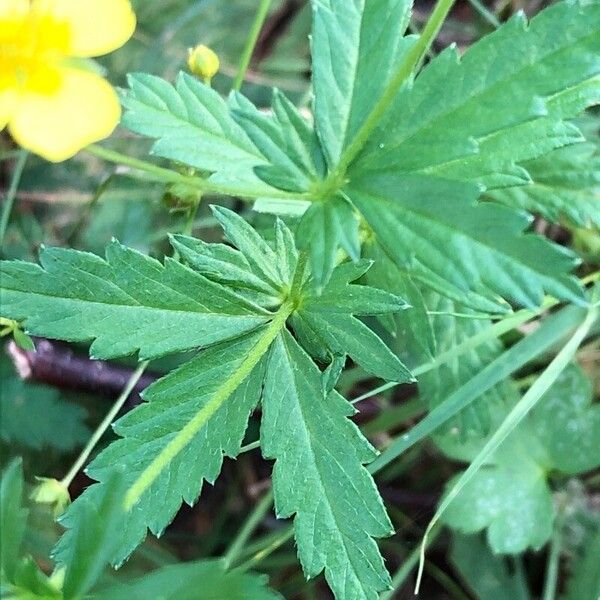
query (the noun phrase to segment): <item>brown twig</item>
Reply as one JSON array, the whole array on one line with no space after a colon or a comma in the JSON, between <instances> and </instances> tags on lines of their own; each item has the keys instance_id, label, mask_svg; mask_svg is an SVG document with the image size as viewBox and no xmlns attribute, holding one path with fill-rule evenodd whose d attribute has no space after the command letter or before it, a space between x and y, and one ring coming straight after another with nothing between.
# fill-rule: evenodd
<instances>
[{"instance_id":1,"label":"brown twig","mask_svg":"<svg viewBox=\"0 0 600 600\"><path fill-rule=\"evenodd\" d=\"M47 384L61 389L94 394L112 398L119 394L132 376L133 368L101 360L93 360L84 355L75 353L69 346L45 339L35 338L36 352L20 349L13 341L8 344L7 351L15 366L17 372L22 379ZM159 377L157 373L145 372L133 390L126 403L126 407L130 408L141 402L140 393Z\"/></svg>"}]
</instances>

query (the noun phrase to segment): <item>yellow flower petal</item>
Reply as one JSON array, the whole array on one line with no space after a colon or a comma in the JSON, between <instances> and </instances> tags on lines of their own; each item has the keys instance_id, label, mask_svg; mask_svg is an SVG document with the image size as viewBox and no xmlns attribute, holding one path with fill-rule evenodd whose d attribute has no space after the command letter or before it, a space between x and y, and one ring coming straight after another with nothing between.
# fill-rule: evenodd
<instances>
[{"instance_id":1,"label":"yellow flower petal","mask_svg":"<svg viewBox=\"0 0 600 600\"><path fill-rule=\"evenodd\" d=\"M120 119L120 106L114 89L103 79L97 75L87 71L71 68L60 68L60 84L51 95L45 94L23 93L9 121L9 131L18 144L51 161L58 162L71 157L84 147L110 135Z\"/></svg>"},{"instance_id":2,"label":"yellow flower petal","mask_svg":"<svg viewBox=\"0 0 600 600\"><path fill-rule=\"evenodd\" d=\"M29 11L29 0L0 0L0 18L5 18L9 17L13 18L25 16Z\"/></svg>"},{"instance_id":3,"label":"yellow flower petal","mask_svg":"<svg viewBox=\"0 0 600 600\"><path fill-rule=\"evenodd\" d=\"M129 0L33 0L32 10L50 14L58 20L69 24L71 31L70 55L80 57L91 57L98 56L111 52L125 44L135 31L136 19Z\"/></svg>"}]
</instances>

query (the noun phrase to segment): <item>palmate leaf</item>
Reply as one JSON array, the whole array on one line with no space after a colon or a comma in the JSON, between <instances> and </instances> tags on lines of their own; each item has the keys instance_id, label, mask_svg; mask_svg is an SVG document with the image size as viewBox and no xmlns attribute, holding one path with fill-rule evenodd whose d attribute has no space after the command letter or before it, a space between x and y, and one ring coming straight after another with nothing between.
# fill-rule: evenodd
<instances>
[{"instance_id":1,"label":"palmate leaf","mask_svg":"<svg viewBox=\"0 0 600 600\"><path fill-rule=\"evenodd\" d=\"M362 465L374 459L375 451L353 423L346 418L354 412L351 405L334 391L325 399L322 390L321 374L307 355L289 333L284 332L273 344L268 357L262 405L261 443L265 457L276 459L273 475L276 511L279 517L295 516L294 524L299 556L307 577L313 577L324 569L326 579L337 598L376 599L378 591L388 588L390 580L373 538L390 535L393 530L371 476Z\"/></svg>"},{"instance_id":2,"label":"palmate leaf","mask_svg":"<svg viewBox=\"0 0 600 600\"><path fill-rule=\"evenodd\" d=\"M166 259L164 264L114 242L106 248L106 260L87 253L55 248L43 249L40 254L40 266L23 262L3 262L0 268L0 305L3 316L24 322L30 334L71 341L94 341L89 352L97 358L110 358L139 352L140 358L149 358L211 344L240 335L268 321L268 312L231 291L171 259Z\"/></svg>"},{"instance_id":3,"label":"palmate leaf","mask_svg":"<svg viewBox=\"0 0 600 600\"><path fill-rule=\"evenodd\" d=\"M503 310L498 298L505 298L518 305L535 306L540 304L545 292L577 302L582 303L582 291L575 279L567 274L577 262L569 251L532 234L522 234L529 222L526 215L491 203L477 204L478 190L474 185L418 175L373 174L355 182L345 192L363 215L377 237L378 242L395 264L440 293L479 310Z\"/></svg>"},{"instance_id":4,"label":"palmate leaf","mask_svg":"<svg viewBox=\"0 0 600 600\"><path fill-rule=\"evenodd\" d=\"M600 157L597 146L591 143L573 145L558 149L534 160L526 162L522 165L531 176L532 182L526 185L488 191L485 197L495 201L541 215L551 222L560 222L564 220L578 227L600 227Z\"/></svg>"},{"instance_id":5,"label":"palmate leaf","mask_svg":"<svg viewBox=\"0 0 600 600\"><path fill-rule=\"evenodd\" d=\"M600 65L597 58L600 47L600 3L595 2L561 2L541 12L528 23L521 13L472 46L459 58L455 48L449 48L431 62L416 79L399 93L389 114L374 133L353 169L354 173L367 171L426 172L445 177L479 182L490 188L529 182L528 174L517 164L582 138L578 129L561 120L575 116L584 108L600 99Z\"/></svg>"},{"instance_id":6,"label":"palmate leaf","mask_svg":"<svg viewBox=\"0 0 600 600\"><path fill-rule=\"evenodd\" d=\"M454 528L466 533L471 533L486 529L489 543L495 553L521 553L529 547L540 548L550 537L555 516L550 488L547 481L547 474L552 471L573 475L590 470L600 465L600 406L592 405L592 384L579 367L571 364L545 394L526 420L507 439L489 461L462 490L457 502L452 503L441 518ZM456 439L443 442L441 446L452 456L467 461L472 459L484 445L487 437L472 441L467 448ZM452 480L448 485L449 490L452 486Z\"/></svg>"},{"instance_id":7,"label":"palmate leaf","mask_svg":"<svg viewBox=\"0 0 600 600\"><path fill-rule=\"evenodd\" d=\"M16 310L28 326L45 330L34 293L39 289L61 319L51 334L64 339L91 339L100 329L92 317L103 313L112 292L111 335L102 332L102 354L113 356L138 349L147 356L146 337L153 334L149 323L145 331L137 314L156 309L156 319L165 319L178 308L177 345L162 346L162 351L207 346L198 355L145 390L143 403L113 425L120 438L97 456L86 471L97 482L70 506L63 521L68 530L55 551L59 564L69 563L90 507L100 504L115 467L123 470L127 517L114 535L110 561L120 565L150 530L159 536L184 501L191 504L197 500L204 480L214 483L225 457L238 455L249 416L262 398L265 455L277 459L275 488L294 486L303 493L282 505L282 491L276 491L280 515L296 514L296 534L301 560L309 576L323 571L338 595L352 588L358 598L371 598L388 584L388 576L373 538L388 534L391 528L372 479L363 466L375 457L375 451L347 418L355 411L331 388L347 354L375 375L401 381L411 380L411 374L359 317L401 310L407 305L394 294L355 283L371 264L345 262L334 269L329 282L322 290L307 271L288 228L277 221L274 241L269 243L236 214L221 207L213 210L232 246L205 243L180 235L171 240L188 266L169 260L164 265L113 243L105 261L83 252L67 252L69 270L61 270L62 278L41 268L25 263L2 263L3 295L11 315ZM280 424L287 411L293 412L292 424L299 428L291 446L282 445ZM335 365L324 376L306 352ZM296 469L302 463L321 488L303 487L305 475ZM227 314L238 328L224 329L220 320ZM195 321L197 314L187 306L202 306L204 321ZM73 319L72 298L86 319ZM321 502L337 498L323 514ZM293 383L294 396L280 393ZM34 291L30 297L20 290L28 287ZM343 490L337 477L342 468Z\"/></svg>"}]
</instances>

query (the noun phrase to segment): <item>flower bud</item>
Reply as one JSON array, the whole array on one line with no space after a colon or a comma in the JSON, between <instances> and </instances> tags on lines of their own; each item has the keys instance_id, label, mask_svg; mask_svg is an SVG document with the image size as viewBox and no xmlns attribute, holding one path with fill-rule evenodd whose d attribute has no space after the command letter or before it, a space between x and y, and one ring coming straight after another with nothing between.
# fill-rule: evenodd
<instances>
[{"instance_id":1,"label":"flower bud","mask_svg":"<svg viewBox=\"0 0 600 600\"><path fill-rule=\"evenodd\" d=\"M53 505L54 509L54 515L57 517L63 513L71 501L68 491L62 483L55 479L50 478L36 477L39 483L34 489L31 494L31 499L39 503L44 504Z\"/></svg>"},{"instance_id":2,"label":"flower bud","mask_svg":"<svg viewBox=\"0 0 600 600\"><path fill-rule=\"evenodd\" d=\"M220 64L219 59L215 52L206 46L201 44L193 48L189 49L188 65L191 72L195 75L203 79L206 83L210 83L210 81L219 70Z\"/></svg>"}]
</instances>

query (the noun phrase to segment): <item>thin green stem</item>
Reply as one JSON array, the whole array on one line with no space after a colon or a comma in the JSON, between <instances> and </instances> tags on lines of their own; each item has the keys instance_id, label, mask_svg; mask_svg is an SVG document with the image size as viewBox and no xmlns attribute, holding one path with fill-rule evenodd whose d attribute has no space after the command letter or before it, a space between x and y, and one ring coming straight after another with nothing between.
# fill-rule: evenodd
<instances>
[{"instance_id":1,"label":"thin green stem","mask_svg":"<svg viewBox=\"0 0 600 600\"><path fill-rule=\"evenodd\" d=\"M192 440L224 403L247 378L284 327L287 319L295 308L292 303L286 302L279 309L259 340L239 366L223 384L217 389L212 397L197 412L193 417L161 451L139 476L126 493L124 504L126 510L130 510L170 463Z\"/></svg>"},{"instance_id":2,"label":"thin green stem","mask_svg":"<svg viewBox=\"0 0 600 600\"><path fill-rule=\"evenodd\" d=\"M127 175L133 175L136 171L145 173L148 177L144 179L165 183L178 183L203 192L219 195L238 197L244 199L256 199L265 195L264 189L251 189L217 184L206 178L185 175L156 165L147 161L134 158L98 145L93 144L85 148L87 152L104 160L131 168L134 172ZM306 194L297 194L277 190L269 191L269 197L292 200L308 200L312 199Z\"/></svg>"},{"instance_id":3,"label":"thin green stem","mask_svg":"<svg viewBox=\"0 0 600 600\"><path fill-rule=\"evenodd\" d=\"M418 592L423 570L427 537L446 509L484 464L533 408L544 394L554 383L576 354L577 350L585 338L598 317L600 309L596 307L591 307L584 320L577 328L573 335L507 416L488 441L441 502L425 533L421 549L421 558L417 580L416 591Z\"/></svg>"},{"instance_id":4,"label":"thin green stem","mask_svg":"<svg viewBox=\"0 0 600 600\"><path fill-rule=\"evenodd\" d=\"M243 548L250 538L252 534L264 518L267 513L270 509L273 503L273 493L270 489L256 505L226 552L223 558L223 562L226 569L229 569L238 557Z\"/></svg>"},{"instance_id":5,"label":"thin green stem","mask_svg":"<svg viewBox=\"0 0 600 600\"><path fill-rule=\"evenodd\" d=\"M260 439L246 445L242 446L240 450L240 454L245 453L251 451L260 447Z\"/></svg>"},{"instance_id":6,"label":"thin green stem","mask_svg":"<svg viewBox=\"0 0 600 600\"><path fill-rule=\"evenodd\" d=\"M333 181L342 181L349 166L363 148L369 137L389 108L401 87L408 79L415 68L421 61L431 46L454 3L455 0L438 0L436 5L419 38L407 53L378 101L349 146L345 150L335 171L329 178Z\"/></svg>"},{"instance_id":7,"label":"thin green stem","mask_svg":"<svg viewBox=\"0 0 600 600\"><path fill-rule=\"evenodd\" d=\"M0 221L0 250L2 250L5 235L16 196L17 192L28 155L27 150L20 150L18 153L9 188L5 198Z\"/></svg>"},{"instance_id":8,"label":"thin green stem","mask_svg":"<svg viewBox=\"0 0 600 600\"><path fill-rule=\"evenodd\" d=\"M501 27L501 22L495 14L487 9L479 0L468 0L471 5L478 14L487 22L495 28Z\"/></svg>"},{"instance_id":9,"label":"thin green stem","mask_svg":"<svg viewBox=\"0 0 600 600\"><path fill-rule=\"evenodd\" d=\"M454 358L458 357L488 341L495 339L531 320L558 303L555 299L547 298L538 309L524 309L513 314L492 325L488 328L468 338L456 346L438 355L434 359L412 369L412 374L417 377L437 368ZM400 385L398 382L388 382L356 398L351 402L354 404Z\"/></svg>"},{"instance_id":10,"label":"thin green stem","mask_svg":"<svg viewBox=\"0 0 600 600\"><path fill-rule=\"evenodd\" d=\"M148 361L143 361L138 367L131 376L117 399L103 420L94 432L87 444L69 471L61 481L61 484L66 488L68 488L77 474L86 463L91 453L104 434L116 417L122 406L129 396L148 365Z\"/></svg>"},{"instance_id":11,"label":"thin green stem","mask_svg":"<svg viewBox=\"0 0 600 600\"><path fill-rule=\"evenodd\" d=\"M243 572L253 568L257 564L259 563L285 543L293 537L294 533L294 529L292 525L285 528L279 536L272 540L262 549L257 552L249 559L237 568L238 571Z\"/></svg>"},{"instance_id":12,"label":"thin green stem","mask_svg":"<svg viewBox=\"0 0 600 600\"><path fill-rule=\"evenodd\" d=\"M258 8L240 60L237 74L233 84L233 89L237 91L241 88L243 82L255 48L259 36L267 16L272 0L260 0Z\"/></svg>"},{"instance_id":13,"label":"thin green stem","mask_svg":"<svg viewBox=\"0 0 600 600\"><path fill-rule=\"evenodd\" d=\"M414 550L410 554L403 562L401 566L392 578L391 589L385 592L381 595L380 600L392 600L397 592L404 584L406 580L418 563L420 555L420 547L416 546ZM428 545L431 545L436 539L441 531L441 527L437 527L431 534L428 541Z\"/></svg>"},{"instance_id":14,"label":"thin green stem","mask_svg":"<svg viewBox=\"0 0 600 600\"><path fill-rule=\"evenodd\" d=\"M548 558L544 588L542 600L555 600L557 589L560 559L564 520L564 508L559 506L559 512L555 522Z\"/></svg>"}]
</instances>

